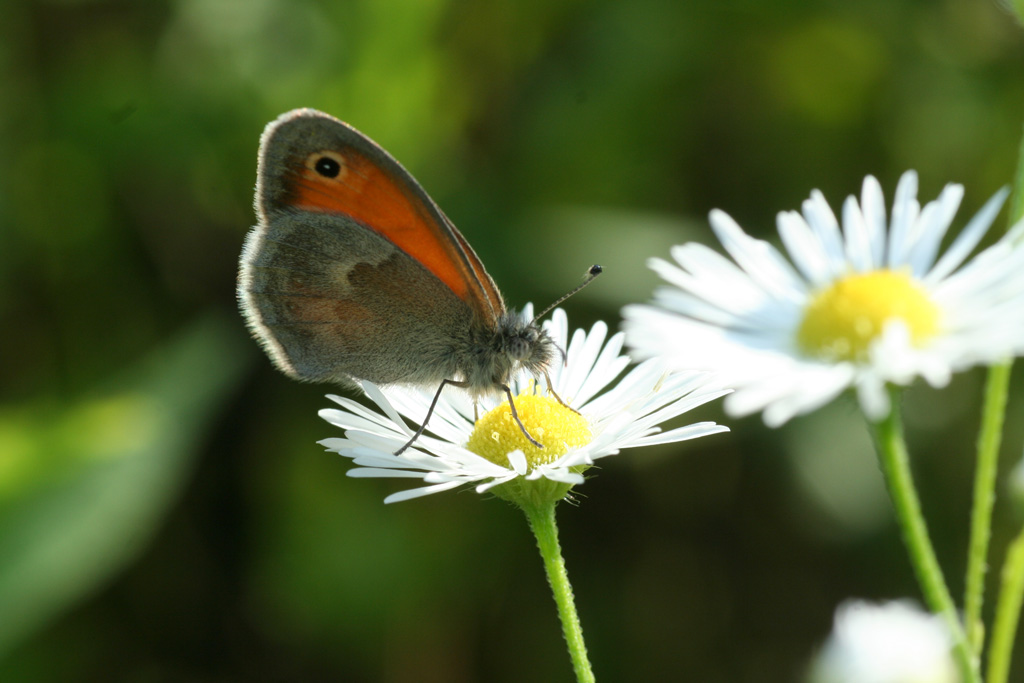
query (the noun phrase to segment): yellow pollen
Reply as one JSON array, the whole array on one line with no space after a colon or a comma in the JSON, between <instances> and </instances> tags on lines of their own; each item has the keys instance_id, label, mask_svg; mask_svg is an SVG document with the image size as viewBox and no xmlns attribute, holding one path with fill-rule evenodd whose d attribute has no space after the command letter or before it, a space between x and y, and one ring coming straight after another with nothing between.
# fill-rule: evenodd
<instances>
[{"instance_id":1,"label":"yellow pollen","mask_svg":"<svg viewBox=\"0 0 1024 683\"><path fill-rule=\"evenodd\" d=\"M526 457L529 469L552 462L572 449L585 445L593 439L587 420L581 415L550 397L531 394L517 395L514 400L517 412L523 424L536 440L543 444L544 448L540 449L529 442L513 418L507 401L488 412L477 421L467 444L468 449L490 461L509 468L508 453L515 450L522 450Z\"/></svg>"},{"instance_id":2,"label":"yellow pollen","mask_svg":"<svg viewBox=\"0 0 1024 683\"><path fill-rule=\"evenodd\" d=\"M852 274L838 280L829 287L817 293L806 306L803 319L797 333L797 341L801 349L809 355L827 360L863 360L872 341L881 334L886 322L895 318L904 321L914 344L921 345L938 331L941 313L925 292L907 273L890 270L880 270L867 273Z\"/></svg>"}]
</instances>

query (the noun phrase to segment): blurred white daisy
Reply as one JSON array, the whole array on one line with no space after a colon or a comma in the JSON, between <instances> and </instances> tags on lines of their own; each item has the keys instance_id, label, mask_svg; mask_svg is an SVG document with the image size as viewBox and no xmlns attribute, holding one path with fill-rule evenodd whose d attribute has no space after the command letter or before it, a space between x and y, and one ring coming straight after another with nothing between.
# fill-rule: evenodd
<instances>
[{"instance_id":1,"label":"blurred white daisy","mask_svg":"<svg viewBox=\"0 0 1024 683\"><path fill-rule=\"evenodd\" d=\"M549 369L553 389L571 408L567 408L547 394L543 384L526 376L517 378L511 386L517 412L530 433L544 444L543 450L530 445L512 420L506 402L484 400L479 407L481 419L474 421L475 407L466 392L446 387L428 424L428 430L400 455L392 454L413 435L402 416L416 422L423 419L436 389L398 386L379 387L367 381L359 384L381 413L341 396L328 396L342 408L321 410L321 417L346 431L344 436L319 441L328 449L352 459L356 467L348 471L351 477L417 478L428 485L389 495L384 502L401 501L470 484L480 493L509 482L548 482L561 498L571 487L583 482L582 472L600 458L618 453L621 449L681 441L728 430L712 422L697 423L662 432L658 425L728 392L706 372L667 373L657 360L641 363L615 382L631 361L621 354L623 333L607 338L608 326L599 321L588 333L578 329L568 341L568 322L560 308L544 326L557 345L566 351L566 363L557 362Z\"/></svg>"},{"instance_id":2,"label":"blurred white daisy","mask_svg":"<svg viewBox=\"0 0 1024 683\"><path fill-rule=\"evenodd\" d=\"M640 358L663 356L673 368L712 369L736 392L725 400L726 411L737 416L763 411L764 422L772 427L827 403L848 387L855 387L865 414L875 422L889 413L888 383L907 385L919 376L937 388L948 383L951 373L978 364L992 363L1024 352L1024 221L993 245L967 260L994 220L1008 192L1000 191L984 206L940 257L940 247L964 194L962 185L948 184L936 200L921 207L917 200L917 174L911 171L901 176L888 222L881 188L875 177L866 177L859 202L851 195L842 207L842 227L819 190L803 203L802 212L783 212L778 215L778 231L790 260L769 243L748 236L726 213L715 209L710 215L711 226L732 260L695 242L673 248L672 255L679 266L654 258L649 265L671 285L656 290L653 305L631 305L624 310L627 342Z\"/></svg>"},{"instance_id":3,"label":"blurred white daisy","mask_svg":"<svg viewBox=\"0 0 1024 683\"><path fill-rule=\"evenodd\" d=\"M859 601L851 601L840 606L835 615L833 631L812 665L809 677L810 683L956 683L957 671L951 655L952 640L941 618L923 611L909 601L895 601L877 605Z\"/></svg>"}]
</instances>

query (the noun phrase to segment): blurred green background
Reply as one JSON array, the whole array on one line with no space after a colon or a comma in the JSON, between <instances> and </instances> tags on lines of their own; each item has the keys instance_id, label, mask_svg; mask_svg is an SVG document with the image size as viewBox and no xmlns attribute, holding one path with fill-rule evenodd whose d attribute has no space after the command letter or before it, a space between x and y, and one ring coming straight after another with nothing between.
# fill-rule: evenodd
<instances>
[{"instance_id":1,"label":"blurred green background","mask_svg":"<svg viewBox=\"0 0 1024 683\"><path fill-rule=\"evenodd\" d=\"M647 299L656 281L644 261L685 240L712 241L704 219L712 207L724 208L752 232L771 237L776 211L795 208L816 187L836 206L872 172L890 195L902 170L917 168L926 200L951 180L968 186L959 224L1012 176L1024 113L1024 38L1008 11L991 1L776 2L312 0L5 1L0 12L0 681L563 681L571 676L550 594L524 521L509 505L468 492L384 507L381 501L397 484L346 478L347 463L314 443L334 433L316 414L333 388L298 384L276 373L245 331L234 301L235 267L251 211L258 137L266 122L293 107L314 106L347 120L381 143L411 170L473 243L512 305L547 303L577 283L590 263L603 263L607 274L566 305L572 324L617 323L621 304ZM596 672L601 681L795 681L829 630L834 607L847 596L877 599L918 595L864 431L851 402L843 401L772 432L755 419L727 420L715 404L690 416L729 423L731 434L609 458L581 490L581 503L560 510L564 546ZM911 443L936 544L956 595L961 593L981 372L963 374L947 392L914 389L906 401ZM1020 458L1022 403L1018 389L1011 401L1004 469ZM1019 523L1003 496L997 509L994 562Z\"/></svg>"}]
</instances>

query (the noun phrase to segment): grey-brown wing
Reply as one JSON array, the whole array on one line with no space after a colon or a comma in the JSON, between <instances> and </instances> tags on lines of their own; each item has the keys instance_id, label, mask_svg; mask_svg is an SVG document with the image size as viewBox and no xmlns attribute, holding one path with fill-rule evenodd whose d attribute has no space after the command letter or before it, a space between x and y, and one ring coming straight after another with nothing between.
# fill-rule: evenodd
<instances>
[{"instance_id":1,"label":"grey-brown wing","mask_svg":"<svg viewBox=\"0 0 1024 683\"><path fill-rule=\"evenodd\" d=\"M238 296L249 326L280 370L296 378L311 381L344 381L350 378L366 379L379 383L432 383L457 376L458 339L464 339L472 321L472 310L435 276L393 244L345 216L298 212L276 215L272 231L262 224L250 231L241 257Z\"/></svg>"}]
</instances>

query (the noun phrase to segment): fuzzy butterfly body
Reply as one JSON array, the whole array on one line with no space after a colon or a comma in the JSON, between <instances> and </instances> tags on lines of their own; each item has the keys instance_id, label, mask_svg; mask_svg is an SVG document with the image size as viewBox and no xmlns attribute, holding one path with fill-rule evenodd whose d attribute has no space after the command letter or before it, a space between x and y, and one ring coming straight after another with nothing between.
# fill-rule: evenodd
<instances>
[{"instance_id":1,"label":"fuzzy butterfly body","mask_svg":"<svg viewBox=\"0 0 1024 683\"><path fill-rule=\"evenodd\" d=\"M288 112L266 126L260 144L255 201L258 222L246 238L240 262L238 297L248 325L277 367L298 380L345 383L359 378L379 384L460 385L475 397L507 389L510 378L522 368L536 375L543 373L559 351L543 329L508 311L497 288L469 244L415 180L396 160L362 133L330 116L308 108Z\"/></svg>"}]
</instances>

